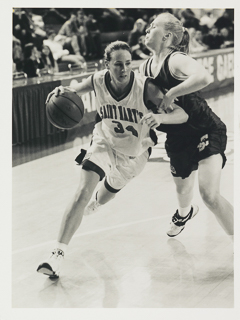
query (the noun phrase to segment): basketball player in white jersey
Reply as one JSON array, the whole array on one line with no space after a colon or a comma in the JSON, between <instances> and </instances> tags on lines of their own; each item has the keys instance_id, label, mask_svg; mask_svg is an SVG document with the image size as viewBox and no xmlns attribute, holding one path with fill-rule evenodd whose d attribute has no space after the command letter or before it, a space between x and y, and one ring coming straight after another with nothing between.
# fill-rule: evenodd
<instances>
[{"instance_id":1,"label":"basketball player in white jersey","mask_svg":"<svg viewBox=\"0 0 240 320\"><path fill-rule=\"evenodd\" d=\"M148 160L152 147L158 142L155 132L149 128L150 123L142 122L143 115L149 114L150 107L155 113L162 100L163 95L158 87L152 84L150 79L136 74L131 69L131 50L126 42L116 41L107 46L105 50L105 59L106 69L95 73L83 82L74 85L70 88L61 86L54 89L54 92L49 94L48 99L51 94L58 95L67 90L75 91L81 95L94 90L96 97L96 103L97 115L91 143L86 155L80 154L76 159L82 166L79 186L70 204L64 213L56 245L50 258L38 266L37 271L53 278L59 278L60 266L66 252L69 242L80 225L83 217L84 211L99 181L104 178L104 186L99 191L98 196L101 204L106 203L133 178L141 172ZM172 112L165 114L154 114L154 121L157 127L161 122L167 124L171 123L176 124L186 122L188 118L187 114L179 107L172 104Z\"/></svg>"}]
</instances>

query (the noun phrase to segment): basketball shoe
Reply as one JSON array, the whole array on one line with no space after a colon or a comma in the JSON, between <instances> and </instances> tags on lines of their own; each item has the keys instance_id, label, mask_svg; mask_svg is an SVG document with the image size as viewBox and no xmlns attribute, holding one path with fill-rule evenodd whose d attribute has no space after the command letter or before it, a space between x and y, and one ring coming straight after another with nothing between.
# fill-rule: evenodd
<instances>
[{"instance_id":1,"label":"basketball shoe","mask_svg":"<svg viewBox=\"0 0 240 320\"><path fill-rule=\"evenodd\" d=\"M168 236L171 237L177 236L185 227L187 221L188 221L191 219L198 213L199 209L197 205L192 205L189 214L185 217L181 217L178 212L178 209L176 212L173 216L172 218L172 222L170 224L170 228L168 232L167 233Z\"/></svg>"},{"instance_id":2,"label":"basketball shoe","mask_svg":"<svg viewBox=\"0 0 240 320\"><path fill-rule=\"evenodd\" d=\"M84 211L84 215L88 215L96 213L101 205L101 204L98 203L96 199L94 199L90 200L90 201L86 207Z\"/></svg>"},{"instance_id":3,"label":"basketball shoe","mask_svg":"<svg viewBox=\"0 0 240 320\"><path fill-rule=\"evenodd\" d=\"M60 268L60 266L64 258L64 252L60 249L54 249L51 256L50 257L47 261L40 264L37 269L37 272L42 273L49 276L51 279L55 279L59 278Z\"/></svg>"}]
</instances>

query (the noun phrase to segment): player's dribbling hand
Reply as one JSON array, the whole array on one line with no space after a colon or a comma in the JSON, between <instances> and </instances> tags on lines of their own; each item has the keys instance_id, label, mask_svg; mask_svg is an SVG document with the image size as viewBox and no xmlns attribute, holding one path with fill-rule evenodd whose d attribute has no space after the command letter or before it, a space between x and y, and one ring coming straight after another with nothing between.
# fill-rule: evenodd
<instances>
[{"instance_id":1,"label":"player's dribbling hand","mask_svg":"<svg viewBox=\"0 0 240 320\"><path fill-rule=\"evenodd\" d=\"M73 89L74 88L68 87L58 86L60 87L56 87L53 91L48 94L47 98L45 103L47 103L50 99L52 95L58 96L64 93L65 92L70 92L68 91L75 92L77 91Z\"/></svg>"},{"instance_id":2,"label":"player's dribbling hand","mask_svg":"<svg viewBox=\"0 0 240 320\"><path fill-rule=\"evenodd\" d=\"M154 114L150 112L150 113L147 114L143 116L141 120L140 121L141 125L142 124L145 122L149 127L149 128L154 129L158 127L162 122L163 120L163 116L165 115L161 114Z\"/></svg>"}]
</instances>

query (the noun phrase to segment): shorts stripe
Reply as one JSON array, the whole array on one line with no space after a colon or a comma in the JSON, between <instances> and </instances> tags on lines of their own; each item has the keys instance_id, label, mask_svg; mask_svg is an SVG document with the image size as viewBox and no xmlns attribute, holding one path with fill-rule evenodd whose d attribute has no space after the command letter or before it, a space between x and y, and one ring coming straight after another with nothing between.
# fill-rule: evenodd
<instances>
[{"instance_id":1,"label":"shorts stripe","mask_svg":"<svg viewBox=\"0 0 240 320\"><path fill-rule=\"evenodd\" d=\"M104 184L105 188L110 192L112 193L116 193L120 191L122 189L118 189L118 190L111 187L108 183L106 179L105 178Z\"/></svg>"},{"instance_id":2,"label":"shorts stripe","mask_svg":"<svg viewBox=\"0 0 240 320\"><path fill-rule=\"evenodd\" d=\"M86 170L87 171L92 171L97 173L100 177L100 181L104 178L105 174L105 172L97 165L91 161L87 159L85 160L84 160L82 164L82 168Z\"/></svg>"}]
</instances>

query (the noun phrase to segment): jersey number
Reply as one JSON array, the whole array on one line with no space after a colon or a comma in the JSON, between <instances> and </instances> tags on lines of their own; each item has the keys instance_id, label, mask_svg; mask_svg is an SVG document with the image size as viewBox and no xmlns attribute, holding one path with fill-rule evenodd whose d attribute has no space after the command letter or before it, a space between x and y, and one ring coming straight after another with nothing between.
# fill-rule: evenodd
<instances>
[{"instance_id":1,"label":"jersey number","mask_svg":"<svg viewBox=\"0 0 240 320\"><path fill-rule=\"evenodd\" d=\"M114 129L115 132L120 133L124 133L125 130L124 129L122 123L121 123L117 121L112 121L112 122L117 124L117 125ZM137 137L138 137L138 133L136 129L132 126L130 125L125 128L128 131L132 132L133 135Z\"/></svg>"}]
</instances>

